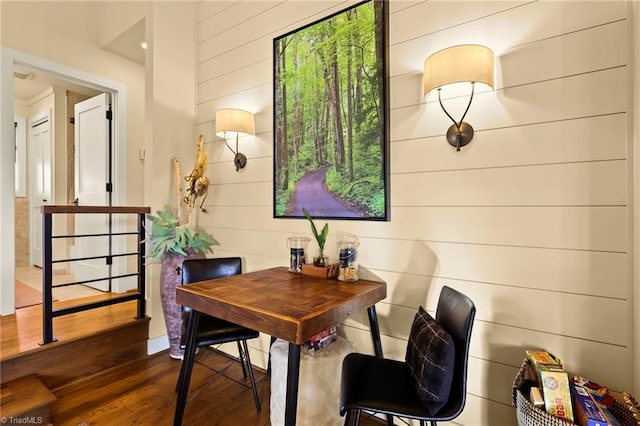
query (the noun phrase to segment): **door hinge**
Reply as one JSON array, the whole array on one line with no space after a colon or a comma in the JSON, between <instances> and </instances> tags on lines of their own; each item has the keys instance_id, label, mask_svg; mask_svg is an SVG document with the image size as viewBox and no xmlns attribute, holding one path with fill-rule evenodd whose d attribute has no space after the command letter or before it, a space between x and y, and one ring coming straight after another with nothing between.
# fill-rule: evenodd
<instances>
[{"instance_id":1,"label":"door hinge","mask_svg":"<svg viewBox=\"0 0 640 426\"><path fill-rule=\"evenodd\" d=\"M70 117L69 119L69 123L72 125L76 124L75 123L75 119L74 117Z\"/></svg>"},{"instance_id":2,"label":"door hinge","mask_svg":"<svg viewBox=\"0 0 640 426\"><path fill-rule=\"evenodd\" d=\"M113 187L112 183L106 183L106 192L111 193L113 189Z\"/></svg>"},{"instance_id":3,"label":"door hinge","mask_svg":"<svg viewBox=\"0 0 640 426\"><path fill-rule=\"evenodd\" d=\"M111 110L107 110L106 113L106 119L108 120L112 120L112 112Z\"/></svg>"}]
</instances>

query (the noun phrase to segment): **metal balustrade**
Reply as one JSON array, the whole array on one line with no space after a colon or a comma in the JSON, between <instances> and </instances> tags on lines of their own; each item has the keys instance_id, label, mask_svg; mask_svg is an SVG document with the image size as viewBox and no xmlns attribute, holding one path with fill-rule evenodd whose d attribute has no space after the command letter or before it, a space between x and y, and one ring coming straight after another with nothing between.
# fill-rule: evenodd
<instances>
[{"instance_id":1,"label":"metal balustrade","mask_svg":"<svg viewBox=\"0 0 640 426\"><path fill-rule=\"evenodd\" d=\"M137 300L137 319L145 318L145 233L144 229L145 217L150 211L150 207L76 206L60 206L48 205L41 207L43 226L42 248L43 252L43 340L40 345L51 343L57 340L53 336L53 318L134 300ZM80 304L53 310L53 288L87 284L107 280L111 291L113 280L123 279L129 277L137 277L137 291L127 293L106 299L93 302ZM53 285L53 264L104 259L106 265L112 266L114 258L122 258L136 255L137 261L137 268L135 272L117 275L113 275L111 266L107 268L107 276L55 285ZM54 214L79 215L102 214L108 217L108 233L85 234L53 235L53 218ZM107 251L104 255L79 257L53 260L53 243L54 239L83 238L92 237L107 237L109 243L105 246ZM113 232L113 215L124 215L134 214L138 216L136 231L126 232ZM137 251L120 253L113 253L113 237L126 235L137 235Z\"/></svg>"}]
</instances>

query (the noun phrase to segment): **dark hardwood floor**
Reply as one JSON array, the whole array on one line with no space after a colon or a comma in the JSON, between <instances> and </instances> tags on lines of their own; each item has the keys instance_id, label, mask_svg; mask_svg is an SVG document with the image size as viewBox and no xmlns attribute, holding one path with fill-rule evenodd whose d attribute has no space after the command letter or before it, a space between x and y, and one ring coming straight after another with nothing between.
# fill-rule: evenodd
<instances>
[{"instance_id":1,"label":"dark hardwood floor","mask_svg":"<svg viewBox=\"0 0 640 426\"><path fill-rule=\"evenodd\" d=\"M151 356L146 355L147 320L135 320L135 302L120 304L58 318L54 322L54 335L59 338L58 342L40 347L37 342L42 339L42 310L40 306L18 309L14 315L0 317L0 360L3 382L34 373L51 391L57 399L51 406L51 423L56 426L112 426L141 425L160 426L173 424L176 394L174 390L181 362L170 358L167 351ZM232 426L270 426L270 379L262 369L254 368L262 409L261 413L256 413L248 379L244 381L239 363L226 355L211 349L202 349L196 357L183 424L187 426L209 425ZM363 426L378 426L385 423L363 413L361 422ZM210 368L222 373L216 375ZM143 333L137 331L144 326Z\"/></svg>"},{"instance_id":2,"label":"dark hardwood floor","mask_svg":"<svg viewBox=\"0 0 640 426\"><path fill-rule=\"evenodd\" d=\"M181 361L172 360L165 351L153 356L117 367L86 379L52 390L58 399L52 406L52 423L57 426L142 425L172 425L175 405L174 389ZM261 414L256 412L248 379L244 383L239 363L225 355L213 350L204 349L196 356L197 362L194 366L188 401L186 408L183 425L258 426L270 426L270 380L263 370L255 369L257 383L262 409ZM363 414L361 424L365 426L380 426L382 422ZM215 374L208 368L212 368L222 374Z\"/></svg>"}]
</instances>

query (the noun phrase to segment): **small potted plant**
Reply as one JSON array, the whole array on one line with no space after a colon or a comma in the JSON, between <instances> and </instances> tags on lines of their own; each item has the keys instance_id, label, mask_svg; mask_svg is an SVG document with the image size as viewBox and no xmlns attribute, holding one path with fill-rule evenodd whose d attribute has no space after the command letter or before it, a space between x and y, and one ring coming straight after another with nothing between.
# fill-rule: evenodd
<instances>
[{"instance_id":1,"label":"small potted plant","mask_svg":"<svg viewBox=\"0 0 640 426\"><path fill-rule=\"evenodd\" d=\"M325 224L321 232L319 234L312 217L305 208L302 208L304 216L308 219L311 224L312 231L315 238L317 242L319 247L319 251L318 256L313 256L313 262L314 266L323 267L328 265L328 258L324 256L323 252L329 230L328 223Z\"/></svg>"}]
</instances>

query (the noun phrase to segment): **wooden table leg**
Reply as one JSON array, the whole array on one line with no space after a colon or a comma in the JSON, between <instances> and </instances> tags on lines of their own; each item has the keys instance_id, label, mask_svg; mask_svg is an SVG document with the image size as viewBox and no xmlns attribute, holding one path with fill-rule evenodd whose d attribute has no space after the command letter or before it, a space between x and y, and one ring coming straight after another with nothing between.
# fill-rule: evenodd
<instances>
[{"instance_id":1,"label":"wooden table leg","mask_svg":"<svg viewBox=\"0 0 640 426\"><path fill-rule=\"evenodd\" d=\"M381 342L380 334L375 306L374 304L367 309L369 319L371 335L372 337L375 355L379 358L383 358L383 352Z\"/></svg>"},{"instance_id":2,"label":"wooden table leg","mask_svg":"<svg viewBox=\"0 0 640 426\"><path fill-rule=\"evenodd\" d=\"M286 401L285 406L285 417L284 426L295 426L296 422L297 408L297 401L299 381L300 355L301 346L293 343L289 343L288 355L287 376Z\"/></svg>"}]
</instances>

